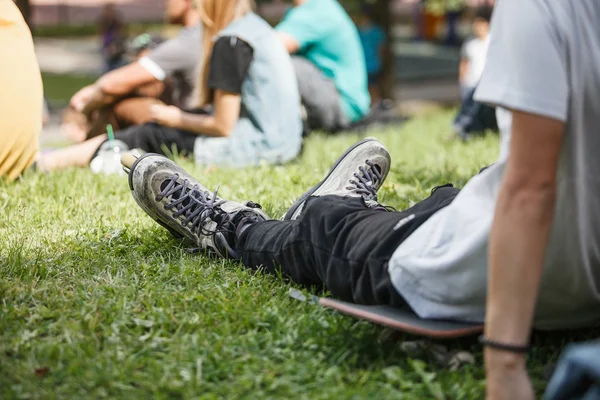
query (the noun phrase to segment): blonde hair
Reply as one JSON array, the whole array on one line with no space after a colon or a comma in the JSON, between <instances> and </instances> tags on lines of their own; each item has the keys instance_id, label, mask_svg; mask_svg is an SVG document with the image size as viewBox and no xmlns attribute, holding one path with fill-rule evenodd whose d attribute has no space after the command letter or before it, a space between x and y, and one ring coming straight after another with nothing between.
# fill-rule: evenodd
<instances>
[{"instance_id":1,"label":"blonde hair","mask_svg":"<svg viewBox=\"0 0 600 400\"><path fill-rule=\"evenodd\" d=\"M215 36L232 22L236 19L245 15L254 9L254 0L199 0L198 9L199 14L203 28L203 43L202 50L203 56L200 64L201 70L199 79L200 99L199 106L205 106L213 101L214 95L213 91L208 88L209 65L213 49Z\"/></svg>"}]
</instances>

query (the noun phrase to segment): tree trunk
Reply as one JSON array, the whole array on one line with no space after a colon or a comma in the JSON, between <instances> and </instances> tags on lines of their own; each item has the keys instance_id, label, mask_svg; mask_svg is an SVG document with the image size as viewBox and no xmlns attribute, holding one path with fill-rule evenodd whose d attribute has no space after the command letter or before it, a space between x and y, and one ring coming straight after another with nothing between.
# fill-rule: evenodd
<instances>
[{"instance_id":1,"label":"tree trunk","mask_svg":"<svg viewBox=\"0 0 600 400\"><path fill-rule=\"evenodd\" d=\"M381 85L381 94L384 99L394 99L395 85L395 57L393 51L393 43L394 39L393 34L393 16L390 10L390 0L377 0L376 7L376 13L380 22L386 34L387 39L383 57L383 73Z\"/></svg>"},{"instance_id":2,"label":"tree trunk","mask_svg":"<svg viewBox=\"0 0 600 400\"><path fill-rule=\"evenodd\" d=\"M15 0L15 2L17 6L21 12L27 24L30 28L31 29L32 28L31 23L31 19L32 9L31 5L30 0Z\"/></svg>"}]
</instances>

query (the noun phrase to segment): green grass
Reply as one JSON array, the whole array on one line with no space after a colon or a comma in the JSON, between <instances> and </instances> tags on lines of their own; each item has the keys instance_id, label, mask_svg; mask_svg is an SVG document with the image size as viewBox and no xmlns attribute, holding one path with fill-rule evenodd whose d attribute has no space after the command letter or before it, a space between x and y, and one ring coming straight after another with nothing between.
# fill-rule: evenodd
<instances>
[{"instance_id":1,"label":"green grass","mask_svg":"<svg viewBox=\"0 0 600 400\"><path fill-rule=\"evenodd\" d=\"M68 104L71 97L81 88L95 82L95 78L83 75L78 75L68 74L68 75L48 73L42 73L42 77L44 89L44 94L50 104L57 106L64 106Z\"/></svg>"},{"instance_id":2,"label":"green grass","mask_svg":"<svg viewBox=\"0 0 600 400\"><path fill-rule=\"evenodd\" d=\"M124 177L99 176L81 168L47 175L29 173L23 181L0 186L0 398L46 399L59 398L257 399L268 398L327 399L478 399L484 395L484 379L480 348L473 339L449 342L452 347L475 352L476 364L451 373L426 359L412 359L400 349L400 342L380 338L383 328L289 298L288 290L296 286L276 277L254 273L237 263L187 253L189 245L172 238L134 203ZM462 186L472 174L496 159L497 139L491 136L465 144L446 141L451 115L446 112L413 120L400 129L372 132L387 145L395 162L380 196L383 202L402 209L427 196L433 186L451 181ZM182 160L182 164L210 188L221 184L220 195L238 200L251 199L260 203L277 219L306 188L320 179L335 159L358 136L312 137L308 140L301 160L287 166L254 168L241 171L203 169ZM538 392L544 390L543 367L555 359L568 336L541 336L528 364Z\"/></svg>"},{"instance_id":3,"label":"green grass","mask_svg":"<svg viewBox=\"0 0 600 400\"><path fill-rule=\"evenodd\" d=\"M33 34L34 37L52 38L59 38L80 37L93 36L97 35L97 27L95 23L85 25L71 24L45 25L43 26L35 26ZM135 23L127 25L127 34L133 36L138 35L150 31L159 31L165 28L164 23L158 22L147 22L145 23Z\"/></svg>"}]
</instances>

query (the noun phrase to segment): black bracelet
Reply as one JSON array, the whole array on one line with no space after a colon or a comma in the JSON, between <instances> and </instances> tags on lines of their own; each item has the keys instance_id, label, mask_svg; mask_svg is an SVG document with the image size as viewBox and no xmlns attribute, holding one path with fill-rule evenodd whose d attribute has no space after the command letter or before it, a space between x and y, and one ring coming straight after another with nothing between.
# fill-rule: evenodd
<instances>
[{"instance_id":1,"label":"black bracelet","mask_svg":"<svg viewBox=\"0 0 600 400\"><path fill-rule=\"evenodd\" d=\"M531 348L531 344L525 345L515 345L503 343L487 339L483 334L479 338L479 343L484 346L499 350L505 351L522 354L528 352Z\"/></svg>"}]
</instances>

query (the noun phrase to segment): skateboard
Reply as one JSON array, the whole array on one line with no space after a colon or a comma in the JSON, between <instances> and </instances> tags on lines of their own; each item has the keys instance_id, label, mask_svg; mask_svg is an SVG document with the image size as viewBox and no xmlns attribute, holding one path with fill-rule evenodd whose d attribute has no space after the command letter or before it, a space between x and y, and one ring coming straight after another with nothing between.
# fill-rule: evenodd
<instances>
[{"instance_id":1,"label":"skateboard","mask_svg":"<svg viewBox=\"0 0 600 400\"><path fill-rule=\"evenodd\" d=\"M329 298L319 298L318 303L322 306L338 311L345 314L399 331L415 335L439 339L449 339L480 334L483 332L483 324L441 320L425 319L420 318L411 310L379 305L375 306L371 306L359 305Z\"/></svg>"}]
</instances>

